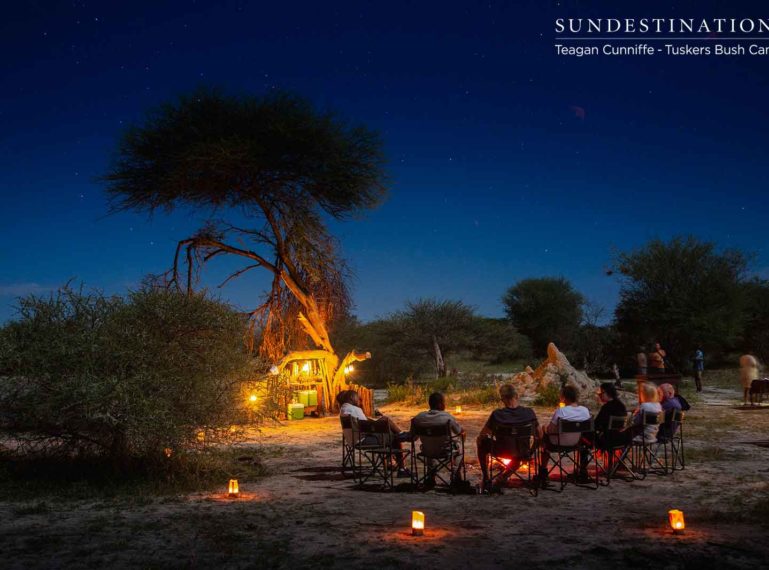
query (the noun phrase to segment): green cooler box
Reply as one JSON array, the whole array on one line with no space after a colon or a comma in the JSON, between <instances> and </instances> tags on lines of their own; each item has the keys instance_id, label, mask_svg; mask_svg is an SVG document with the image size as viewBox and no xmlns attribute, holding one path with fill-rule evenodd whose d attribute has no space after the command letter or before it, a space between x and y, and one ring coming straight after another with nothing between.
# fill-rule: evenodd
<instances>
[{"instance_id":1,"label":"green cooler box","mask_svg":"<svg viewBox=\"0 0 769 570\"><path fill-rule=\"evenodd\" d=\"M293 403L288 405L287 420L299 420L304 418L304 404L300 403Z\"/></svg>"},{"instance_id":2,"label":"green cooler box","mask_svg":"<svg viewBox=\"0 0 769 570\"><path fill-rule=\"evenodd\" d=\"M302 404L306 407L313 407L317 406L318 402L318 395L317 390L304 390L302 391L297 391L294 395L297 401Z\"/></svg>"}]
</instances>

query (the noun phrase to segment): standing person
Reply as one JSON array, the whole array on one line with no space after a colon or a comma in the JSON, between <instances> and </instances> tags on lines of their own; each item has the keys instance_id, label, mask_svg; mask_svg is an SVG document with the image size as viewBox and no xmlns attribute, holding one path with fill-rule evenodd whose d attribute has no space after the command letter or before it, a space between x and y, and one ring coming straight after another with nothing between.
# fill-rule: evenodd
<instances>
[{"instance_id":1,"label":"standing person","mask_svg":"<svg viewBox=\"0 0 769 570\"><path fill-rule=\"evenodd\" d=\"M647 372L647 358L644 346L640 346L636 355L638 375L646 376Z\"/></svg>"},{"instance_id":2,"label":"standing person","mask_svg":"<svg viewBox=\"0 0 769 570\"><path fill-rule=\"evenodd\" d=\"M665 365L666 351L661 346L659 342L656 342L654 351L649 354L648 358L649 368L649 372L660 374L665 374Z\"/></svg>"},{"instance_id":3,"label":"standing person","mask_svg":"<svg viewBox=\"0 0 769 570\"><path fill-rule=\"evenodd\" d=\"M618 366L615 362L612 366L612 373L614 377L615 381L615 386L621 388L621 378L620 371Z\"/></svg>"},{"instance_id":4,"label":"standing person","mask_svg":"<svg viewBox=\"0 0 769 570\"><path fill-rule=\"evenodd\" d=\"M757 359L750 354L745 354L740 357L740 378L743 389L744 405L748 404L749 393L752 381L758 379L759 375L759 365Z\"/></svg>"},{"instance_id":5,"label":"standing person","mask_svg":"<svg viewBox=\"0 0 769 570\"><path fill-rule=\"evenodd\" d=\"M704 354L701 348L697 348L695 352L694 359L694 378L697 392L702 392L702 377L704 369Z\"/></svg>"}]
</instances>

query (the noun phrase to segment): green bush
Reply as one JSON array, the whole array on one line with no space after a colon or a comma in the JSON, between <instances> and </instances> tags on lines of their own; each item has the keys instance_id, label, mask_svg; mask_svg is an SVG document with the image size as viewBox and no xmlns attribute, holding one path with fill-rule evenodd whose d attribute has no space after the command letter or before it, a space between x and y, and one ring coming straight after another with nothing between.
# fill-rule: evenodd
<instances>
[{"instance_id":1,"label":"green bush","mask_svg":"<svg viewBox=\"0 0 769 570\"><path fill-rule=\"evenodd\" d=\"M201 451L208 445L232 439L237 433L230 428L244 408L239 382L248 374L248 358L242 346L243 320L231 307L200 294L188 296L165 290L139 290L124 298L64 289L46 299L31 296L20 300L19 319L0 330L0 433L16 443L16 455L56 454L70 458L81 456L105 457L121 467L140 459L143 466L165 467L170 463L184 463L184 454Z\"/></svg>"},{"instance_id":2,"label":"green bush","mask_svg":"<svg viewBox=\"0 0 769 570\"><path fill-rule=\"evenodd\" d=\"M552 407L557 406L560 400L560 386L555 383L550 383L541 387L536 396L533 402L533 404L537 406Z\"/></svg>"}]
</instances>

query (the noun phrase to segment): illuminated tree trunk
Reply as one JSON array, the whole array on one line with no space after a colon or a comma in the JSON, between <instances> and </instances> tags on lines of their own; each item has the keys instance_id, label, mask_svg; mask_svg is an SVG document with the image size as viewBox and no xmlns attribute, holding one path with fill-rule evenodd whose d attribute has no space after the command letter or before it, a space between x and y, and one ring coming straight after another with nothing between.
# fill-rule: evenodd
<instances>
[{"instance_id":1,"label":"illuminated tree trunk","mask_svg":"<svg viewBox=\"0 0 769 570\"><path fill-rule=\"evenodd\" d=\"M446 377L446 368L444 359L439 345L437 339L435 335L433 335L433 343L435 360L436 370L436 378Z\"/></svg>"},{"instance_id":2,"label":"illuminated tree trunk","mask_svg":"<svg viewBox=\"0 0 769 570\"><path fill-rule=\"evenodd\" d=\"M323 379L323 407L325 411L331 411L337 394L342 390L347 389L349 385L344 370L354 362L363 361L372 357L370 352L362 353L353 351L349 353L339 362L337 355L333 352L325 350L290 351L278 364L278 370L282 371L288 363L297 360L320 360Z\"/></svg>"}]
</instances>

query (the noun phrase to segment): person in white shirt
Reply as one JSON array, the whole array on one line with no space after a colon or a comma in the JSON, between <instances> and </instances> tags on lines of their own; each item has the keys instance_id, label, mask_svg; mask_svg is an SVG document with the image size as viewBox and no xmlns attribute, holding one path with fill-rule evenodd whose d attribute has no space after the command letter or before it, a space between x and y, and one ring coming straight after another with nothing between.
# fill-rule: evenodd
<instances>
[{"instance_id":1,"label":"person in white shirt","mask_svg":"<svg viewBox=\"0 0 769 570\"><path fill-rule=\"evenodd\" d=\"M362 421L368 421L387 424L390 432L394 437L395 442L400 449L402 447L403 442L410 441L410 433L402 430L391 418L384 416L377 418L368 418L360 406L360 398L357 392L353 390L348 390L340 393L337 397L337 401L340 405L340 416L350 416ZM398 477L410 477L410 471L406 469L403 463L403 454L396 454L395 458L398 463Z\"/></svg>"},{"instance_id":2,"label":"person in white shirt","mask_svg":"<svg viewBox=\"0 0 769 570\"><path fill-rule=\"evenodd\" d=\"M643 431L641 431L643 413L654 413L658 414L662 412L662 407L659 401L659 393L657 387L654 383L648 381L643 383L640 393L640 404L633 413L631 423L633 427L634 439L635 443L644 440L648 443L656 442L659 428L659 424L648 424L643 427Z\"/></svg>"},{"instance_id":3,"label":"person in white shirt","mask_svg":"<svg viewBox=\"0 0 769 570\"><path fill-rule=\"evenodd\" d=\"M578 393L576 388L571 385L566 385L561 388L560 395L560 402L564 405L556 408L549 424L545 427L544 431L546 435L545 442L553 445L570 446L576 445L579 441L580 437L580 433L571 433L563 434L558 438L558 423L559 419L570 421L581 421L588 420L591 416L589 410L578 403Z\"/></svg>"}]
</instances>

